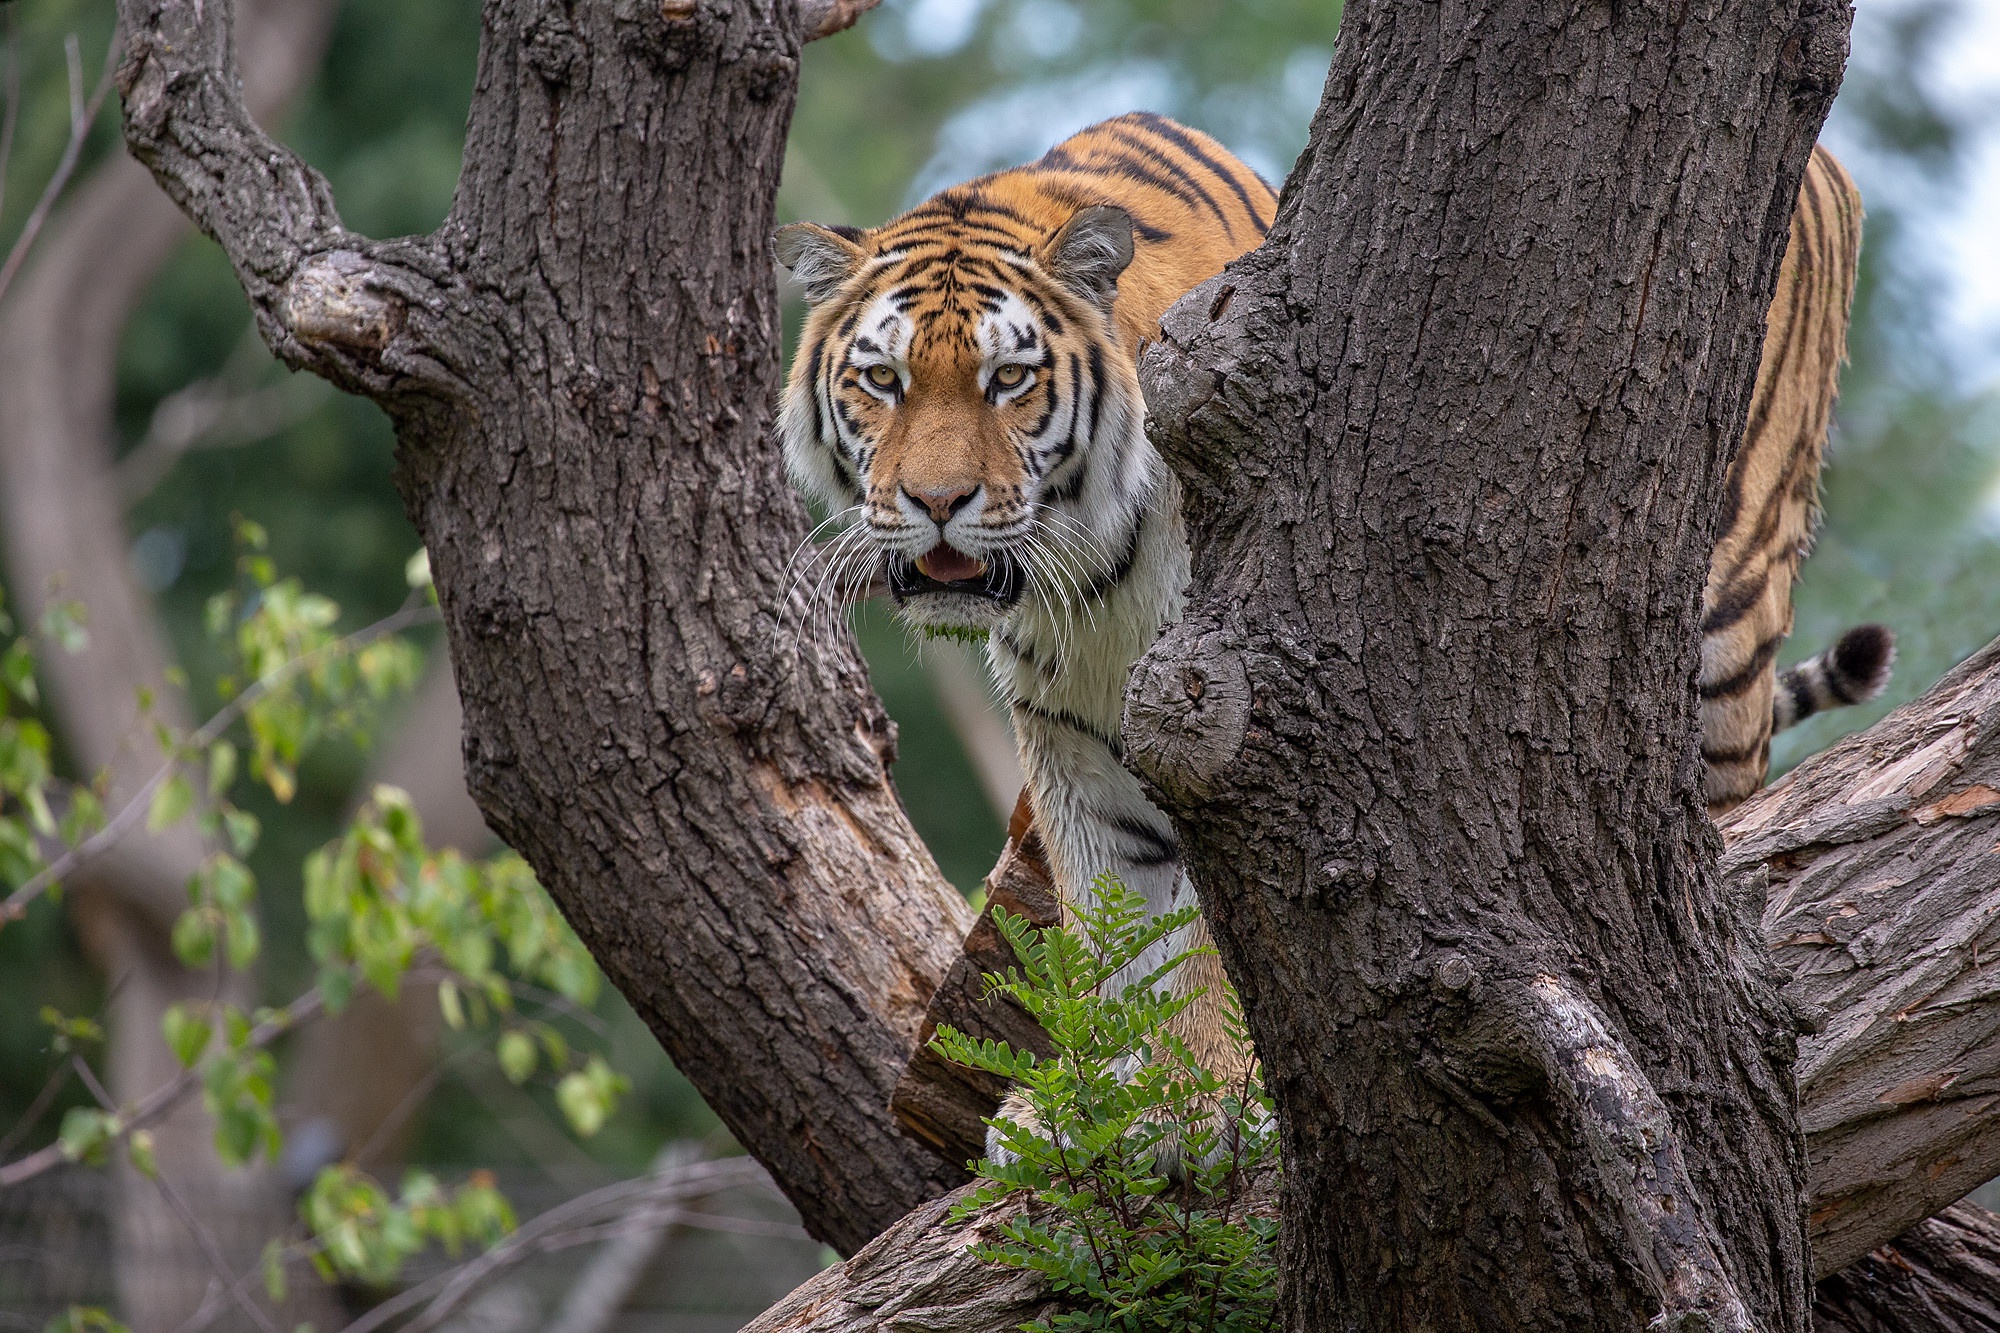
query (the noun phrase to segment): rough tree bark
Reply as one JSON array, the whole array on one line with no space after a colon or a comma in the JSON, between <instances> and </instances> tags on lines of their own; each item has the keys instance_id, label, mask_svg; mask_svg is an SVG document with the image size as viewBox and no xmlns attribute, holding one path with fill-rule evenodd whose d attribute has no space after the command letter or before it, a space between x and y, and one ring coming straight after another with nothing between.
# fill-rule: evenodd
<instances>
[{"instance_id":1,"label":"rough tree bark","mask_svg":"<svg viewBox=\"0 0 2000 1333\"><path fill-rule=\"evenodd\" d=\"M896 1333L917 1328L927 1333L1007 1333L1058 1308L1044 1287L1019 1271L995 1269L968 1253L972 1241L994 1239L999 1225L1019 1205L1001 1207L960 1228L939 1225L955 1195L914 1212L849 1261L804 1284L747 1326L743 1333ZM1813 1308L1813 1333L1984 1333L2000 1324L2000 1216L1961 1203L1924 1222L1817 1285ZM1276 1212L1275 1199L1256 1205Z\"/></svg>"},{"instance_id":2,"label":"rough tree bark","mask_svg":"<svg viewBox=\"0 0 2000 1333\"><path fill-rule=\"evenodd\" d=\"M885 773L894 738L850 643L799 644L782 575L807 526L768 445L779 336L768 236L802 33L849 19L866 5L621 3L574 8L531 0L488 5L462 179L450 218L434 236L376 243L342 230L324 181L256 128L235 93L228 4L124 0L130 55L120 75L130 147L234 262L268 341L283 358L383 403L399 429L399 485L430 554L465 703L465 756L471 788L495 829L528 858L601 964L734 1133L781 1181L816 1235L849 1250L959 1177L896 1133L885 1105L929 996L971 918L907 824Z\"/></svg>"},{"instance_id":3,"label":"rough tree bark","mask_svg":"<svg viewBox=\"0 0 2000 1333\"><path fill-rule=\"evenodd\" d=\"M1763 901L1765 934L1786 977L1786 995L1825 1030L1803 1041L1798 1071L1810 1151L1811 1217L1816 1273L1832 1273L2000 1172L2000 826L2000 639L1945 676L1925 697L1808 761L1724 819L1724 870L1750 901Z\"/></svg>"},{"instance_id":4,"label":"rough tree bark","mask_svg":"<svg viewBox=\"0 0 2000 1333\"><path fill-rule=\"evenodd\" d=\"M1195 568L1186 616L1135 669L1124 726L1129 754L1174 822L1275 1096L1287 1172L1282 1217L1287 1327L1360 1329L1694 1328L1804 1330L1809 1318L1804 1146L1793 1097L1794 1024L1746 904L1723 890L1690 731L1698 601L1724 465L1742 430L1759 335L1800 173L1841 75L1849 12L1835 2L1636 4L1599 8L1504 0L1459 10L1364 0L1347 7L1324 99L1266 245L1176 306L1144 364L1154 438L1183 482Z\"/></svg>"}]
</instances>

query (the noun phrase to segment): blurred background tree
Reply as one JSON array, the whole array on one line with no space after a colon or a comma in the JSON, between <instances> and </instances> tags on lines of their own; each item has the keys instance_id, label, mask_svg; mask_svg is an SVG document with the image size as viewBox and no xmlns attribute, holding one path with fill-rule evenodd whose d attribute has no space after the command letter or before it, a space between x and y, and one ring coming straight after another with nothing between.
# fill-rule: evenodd
<instances>
[{"instance_id":1,"label":"blurred background tree","mask_svg":"<svg viewBox=\"0 0 2000 1333\"><path fill-rule=\"evenodd\" d=\"M1852 63L1828 134L1869 200L1867 239L1818 551L1806 567L1790 659L1816 651L1849 623L1879 618L1901 637L1897 680L1880 703L1820 718L1779 743L1780 766L1874 720L2000 631L2000 344L1966 337L1940 232L1974 182L2000 81L2000 38L1991 85L1969 91L1942 68L1970 17L1958 0L1861 0ZM780 201L785 216L871 226L948 182L1030 158L1077 127L1140 106L1207 128L1273 181L1283 180L1319 98L1340 10L1331 0L888 0L851 31L809 48ZM189 233L152 278L118 345L113 413L119 462L107 482L123 515L124 567L157 612L199 717L213 710L219 661L201 627L204 602L233 579L232 514L264 525L277 566L342 604L346 629L370 623L401 603L415 540L390 481L394 440L376 408L281 369L261 347L221 252ZM350 225L376 237L428 230L443 218L455 182L477 52L478 0L343 0L316 76L279 123L284 138L327 175ZM614 992L589 1017L636 1090L601 1134L581 1145L564 1133L547 1088L517 1088L478 1050L405 1005L392 1012L422 1059L395 1069L347 1068L354 1081L401 1079L393 1156L443 1172L495 1167L532 1207L644 1169L668 1143L718 1140L716 1124ZM1017 773L975 660L950 644L912 645L877 607L853 616L883 699L901 725L897 785L948 877L970 893L996 856ZM84 1090L72 1085L23 1121L58 1060L38 1008L104 1013L108 988L64 909L46 901L0 934L0 1134L25 1126L3 1157L42 1143ZM12 242L63 152L68 129L64 36L75 33L88 83L111 32L109 0L0 0L21 107L0 201L0 236ZM377 755L343 742L322 748L304 768L292 803L251 802L267 833L255 856L268 949L254 986L269 1001L296 994L308 973L296 876L304 854L336 833ZM297 1040L282 1055L300 1173L357 1145L310 1132L327 1084ZM56 1295L11 1257L0 1257L0 1327L40 1327ZM730 1328L775 1292L704 1292L708 1313L685 1327ZM112 113L90 131L73 194L120 149ZM0 1247L57 1243L21 1237L31 1224L0 1197ZM455 724L427 742L456 764ZM414 715L389 734L430 737ZM449 697L412 704L449 718ZM546 1308L516 1326L544 1327Z\"/></svg>"}]
</instances>

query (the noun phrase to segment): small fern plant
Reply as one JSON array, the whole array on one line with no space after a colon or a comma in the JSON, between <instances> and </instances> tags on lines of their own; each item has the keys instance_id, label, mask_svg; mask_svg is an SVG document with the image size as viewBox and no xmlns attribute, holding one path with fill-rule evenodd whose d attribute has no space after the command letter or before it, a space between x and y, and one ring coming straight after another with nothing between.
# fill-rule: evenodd
<instances>
[{"instance_id":1,"label":"small fern plant","mask_svg":"<svg viewBox=\"0 0 2000 1333\"><path fill-rule=\"evenodd\" d=\"M1151 918L1143 898L1113 877L1103 876L1066 926L1037 930L1021 917L997 909L994 920L1019 959L1019 967L985 977L990 992L1012 996L1040 1023L1054 1050L1048 1057L940 1026L932 1045L946 1059L1013 1079L1033 1116L991 1119L1010 1160L983 1159L973 1166L981 1182L950 1215L961 1222L1015 1191L1030 1191L1037 1205L1001 1224L998 1239L973 1247L987 1263L1039 1272L1067 1307L1046 1320L1022 1325L1030 1333L1117 1329L1130 1333L1248 1333L1275 1328L1276 1220L1250 1213L1243 1198L1251 1175L1276 1169L1277 1149L1269 1104L1254 1072L1230 1083L1201 1065L1169 1026L1198 996L1171 994L1166 984L1179 965L1207 948L1180 953L1139 979L1118 985L1120 974L1196 918L1194 907ZM1248 1057L1249 1041L1232 995L1223 1004L1230 1035Z\"/></svg>"}]
</instances>

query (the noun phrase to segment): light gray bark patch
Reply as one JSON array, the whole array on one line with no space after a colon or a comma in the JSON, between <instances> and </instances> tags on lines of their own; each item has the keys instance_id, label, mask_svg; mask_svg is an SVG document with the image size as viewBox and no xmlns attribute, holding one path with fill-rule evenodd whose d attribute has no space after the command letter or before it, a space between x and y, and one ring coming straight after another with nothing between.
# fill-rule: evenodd
<instances>
[{"instance_id":1,"label":"light gray bark patch","mask_svg":"<svg viewBox=\"0 0 2000 1333\"><path fill-rule=\"evenodd\" d=\"M286 327L301 341L310 344L335 344L352 349L381 352L403 327L407 309L399 296L381 291L371 281L374 267L359 253L338 250L308 258L285 287L283 308Z\"/></svg>"}]
</instances>

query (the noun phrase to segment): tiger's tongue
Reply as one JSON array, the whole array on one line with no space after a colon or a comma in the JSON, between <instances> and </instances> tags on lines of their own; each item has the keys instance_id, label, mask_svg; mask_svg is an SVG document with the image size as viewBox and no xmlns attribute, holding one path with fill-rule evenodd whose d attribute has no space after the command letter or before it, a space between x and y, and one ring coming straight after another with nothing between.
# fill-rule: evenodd
<instances>
[{"instance_id":1,"label":"tiger's tongue","mask_svg":"<svg viewBox=\"0 0 2000 1333\"><path fill-rule=\"evenodd\" d=\"M925 576L940 582L957 582L982 577L987 569L985 563L958 551L941 541L916 561L917 567Z\"/></svg>"}]
</instances>

